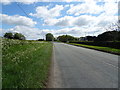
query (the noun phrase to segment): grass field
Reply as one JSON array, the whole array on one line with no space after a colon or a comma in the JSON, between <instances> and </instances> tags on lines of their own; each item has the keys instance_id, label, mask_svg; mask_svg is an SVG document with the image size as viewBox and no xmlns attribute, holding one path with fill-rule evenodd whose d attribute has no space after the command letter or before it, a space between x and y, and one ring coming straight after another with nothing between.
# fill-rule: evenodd
<instances>
[{"instance_id":1,"label":"grass field","mask_svg":"<svg viewBox=\"0 0 120 90\"><path fill-rule=\"evenodd\" d=\"M71 43L67 43L69 44L77 46L80 46L93 49L99 50L111 53L120 54L120 49L118 49L107 47L95 46L87 45L81 44Z\"/></svg>"},{"instance_id":2,"label":"grass field","mask_svg":"<svg viewBox=\"0 0 120 90\"><path fill-rule=\"evenodd\" d=\"M41 88L45 87L47 78L48 77L48 73L50 65L52 52L52 43L48 42L29 41L9 40L6 40L8 39L4 40L3 40L2 57L2 79L3 77L2 83L2 87L5 88Z\"/></svg>"}]
</instances>

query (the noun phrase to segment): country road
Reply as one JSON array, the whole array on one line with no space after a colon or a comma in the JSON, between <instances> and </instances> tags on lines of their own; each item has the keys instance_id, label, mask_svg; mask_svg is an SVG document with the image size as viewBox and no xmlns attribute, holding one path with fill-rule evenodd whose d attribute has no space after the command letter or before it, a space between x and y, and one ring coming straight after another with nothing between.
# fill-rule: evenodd
<instances>
[{"instance_id":1,"label":"country road","mask_svg":"<svg viewBox=\"0 0 120 90\"><path fill-rule=\"evenodd\" d=\"M54 43L53 57L51 74L50 78L49 87L54 88L117 88L118 86L118 56L116 55L111 54L94 50L85 48L79 47L74 46L62 43Z\"/></svg>"}]
</instances>

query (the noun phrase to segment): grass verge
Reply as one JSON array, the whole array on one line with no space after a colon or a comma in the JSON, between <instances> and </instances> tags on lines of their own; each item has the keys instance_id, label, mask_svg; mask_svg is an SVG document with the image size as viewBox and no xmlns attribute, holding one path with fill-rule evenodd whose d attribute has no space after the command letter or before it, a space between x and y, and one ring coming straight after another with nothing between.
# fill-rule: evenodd
<instances>
[{"instance_id":1,"label":"grass verge","mask_svg":"<svg viewBox=\"0 0 120 90\"><path fill-rule=\"evenodd\" d=\"M120 55L120 49L118 49L107 47L95 46L87 45L81 44L71 43L67 43L69 44L77 46L79 46L83 47L97 50L110 53L118 55Z\"/></svg>"},{"instance_id":2,"label":"grass verge","mask_svg":"<svg viewBox=\"0 0 120 90\"><path fill-rule=\"evenodd\" d=\"M48 75L48 73L50 65L52 53L52 43L46 42L39 43L39 42L26 41L10 40L3 40L2 58L2 87L5 88L44 88L46 86L46 82Z\"/></svg>"}]
</instances>

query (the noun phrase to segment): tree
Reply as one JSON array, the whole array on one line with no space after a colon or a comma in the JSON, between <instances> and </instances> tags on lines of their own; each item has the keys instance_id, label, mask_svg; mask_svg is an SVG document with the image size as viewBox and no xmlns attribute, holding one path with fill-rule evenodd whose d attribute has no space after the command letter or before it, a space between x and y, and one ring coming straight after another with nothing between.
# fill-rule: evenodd
<instances>
[{"instance_id":1,"label":"tree","mask_svg":"<svg viewBox=\"0 0 120 90\"><path fill-rule=\"evenodd\" d=\"M89 41L94 41L96 37L97 36L86 36L86 39Z\"/></svg>"},{"instance_id":2,"label":"tree","mask_svg":"<svg viewBox=\"0 0 120 90\"><path fill-rule=\"evenodd\" d=\"M15 33L14 35L14 39L25 40L25 36L20 33Z\"/></svg>"},{"instance_id":3,"label":"tree","mask_svg":"<svg viewBox=\"0 0 120 90\"><path fill-rule=\"evenodd\" d=\"M38 41L44 41L44 39L38 39Z\"/></svg>"},{"instance_id":4,"label":"tree","mask_svg":"<svg viewBox=\"0 0 120 90\"><path fill-rule=\"evenodd\" d=\"M54 38L53 34L49 33L47 34L46 35L46 41L53 41L54 39Z\"/></svg>"},{"instance_id":5,"label":"tree","mask_svg":"<svg viewBox=\"0 0 120 90\"><path fill-rule=\"evenodd\" d=\"M65 42L77 40L78 39L74 37L69 35L61 35L63 36L58 36L58 38L57 39L62 42Z\"/></svg>"},{"instance_id":6,"label":"tree","mask_svg":"<svg viewBox=\"0 0 120 90\"><path fill-rule=\"evenodd\" d=\"M119 40L120 34L119 36L119 31L108 31L106 32L105 32L101 34L98 35L96 39L96 41L114 41Z\"/></svg>"},{"instance_id":7,"label":"tree","mask_svg":"<svg viewBox=\"0 0 120 90\"><path fill-rule=\"evenodd\" d=\"M5 33L4 36L4 37L9 39L13 39L13 35L10 31L9 33Z\"/></svg>"}]
</instances>

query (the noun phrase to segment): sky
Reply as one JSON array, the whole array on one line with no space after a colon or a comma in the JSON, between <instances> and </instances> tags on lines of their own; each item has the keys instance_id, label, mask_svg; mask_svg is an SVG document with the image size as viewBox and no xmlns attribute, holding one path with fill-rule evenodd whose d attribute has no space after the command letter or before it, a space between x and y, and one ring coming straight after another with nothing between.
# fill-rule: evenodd
<instances>
[{"instance_id":1,"label":"sky","mask_svg":"<svg viewBox=\"0 0 120 90\"><path fill-rule=\"evenodd\" d=\"M25 35L26 39L31 40L35 40L45 38L45 34L50 33L51 33L56 37L62 35L71 35L77 37L83 37L87 35L94 35L96 36L106 31L106 29L110 30L109 29L110 26L118 21L118 15L119 17L118 10L118 1L116 0L29 0L29 3L28 0L2 0L0 3L0 14L1 20L0 31L0 36L4 35L4 33L8 32L19 33L23 33L21 34Z\"/></svg>"}]
</instances>

